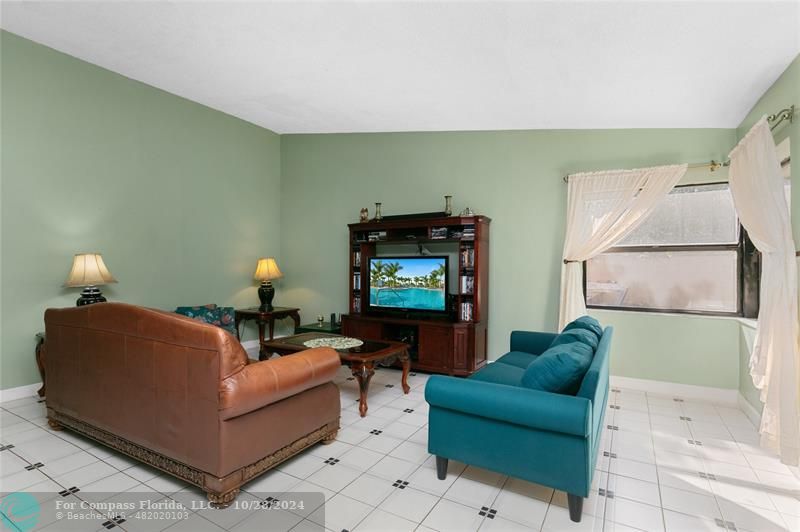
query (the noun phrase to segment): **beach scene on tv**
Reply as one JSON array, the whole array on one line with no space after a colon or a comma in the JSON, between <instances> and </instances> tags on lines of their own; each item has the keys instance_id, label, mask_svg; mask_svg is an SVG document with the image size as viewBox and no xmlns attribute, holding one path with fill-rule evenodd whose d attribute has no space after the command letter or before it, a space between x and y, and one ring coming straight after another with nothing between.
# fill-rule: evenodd
<instances>
[{"instance_id":1,"label":"beach scene on tv","mask_svg":"<svg viewBox=\"0 0 800 532\"><path fill-rule=\"evenodd\" d=\"M445 311L446 277L446 257L410 257L408 258L370 258L370 306L419 310Z\"/></svg>"}]
</instances>

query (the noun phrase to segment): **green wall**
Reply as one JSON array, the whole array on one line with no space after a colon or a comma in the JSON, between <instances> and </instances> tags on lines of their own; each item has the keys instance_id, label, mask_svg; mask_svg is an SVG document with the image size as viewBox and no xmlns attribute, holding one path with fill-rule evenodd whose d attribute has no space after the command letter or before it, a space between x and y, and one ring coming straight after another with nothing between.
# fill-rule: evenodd
<instances>
[{"instance_id":1,"label":"green wall","mask_svg":"<svg viewBox=\"0 0 800 532\"><path fill-rule=\"evenodd\" d=\"M47 307L73 306L79 290L61 288L75 252L100 251L119 283L103 289L109 299L168 309L180 304L254 304L257 300L252 274L258 256L279 253L280 137L272 132L86 63L3 31L0 42L2 89L0 104L2 138L1 197L0 349L1 388L10 388L40 381L33 359L34 333L43 329L42 315Z\"/></svg>"},{"instance_id":2,"label":"green wall","mask_svg":"<svg viewBox=\"0 0 800 532\"><path fill-rule=\"evenodd\" d=\"M736 141L733 129L674 129L670 130L581 130L427 133L284 135L281 139L281 205L284 237L281 241L282 268L286 275L282 297L301 307L307 316L347 311L347 223L357 221L359 208L383 202L383 215L442 210L444 194L452 194L457 212L467 205L479 213L491 216L489 355L494 359L507 351L509 334L512 329L549 330L556 329L561 257L565 224L566 188L562 176L577 171L723 159ZM735 321L710 318L598 312L602 322L617 326L611 371L617 375L737 389L738 385L738 336ZM685 181L724 180L724 175L694 170Z\"/></svg>"},{"instance_id":3,"label":"green wall","mask_svg":"<svg viewBox=\"0 0 800 532\"><path fill-rule=\"evenodd\" d=\"M797 245L796 249L800 249L800 185L798 179L800 164L800 54L766 93L762 96L737 129L737 139L741 139L747 133L754 123L764 115L768 115L794 104L796 109L794 122L790 123L785 122L777 127L773 132L777 144L789 137L793 160L791 178L791 209L794 239ZM743 325L740 337L740 354L741 374L739 390L749 403L760 412L762 405L759 399L759 391L755 389L749 376L748 365L754 335L754 331Z\"/></svg>"}]
</instances>

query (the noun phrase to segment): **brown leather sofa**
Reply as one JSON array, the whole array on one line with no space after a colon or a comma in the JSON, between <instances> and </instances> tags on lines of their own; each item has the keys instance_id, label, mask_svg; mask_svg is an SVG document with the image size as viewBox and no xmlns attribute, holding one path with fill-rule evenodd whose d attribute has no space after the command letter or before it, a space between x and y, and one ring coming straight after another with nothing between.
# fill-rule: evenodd
<instances>
[{"instance_id":1,"label":"brown leather sofa","mask_svg":"<svg viewBox=\"0 0 800 532\"><path fill-rule=\"evenodd\" d=\"M101 303L73 308L47 310L45 314L46 334L44 357L47 390L46 401L49 425L56 430L66 427L204 489L213 504L224 508L234 500L241 486L258 475L317 442L330 443L339 429L340 399L337 387L331 382L341 363L336 351L326 348L312 349L278 359L251 363L239 342L224 330L171 313L119 303Z\"/></svg>"}]
</instances>

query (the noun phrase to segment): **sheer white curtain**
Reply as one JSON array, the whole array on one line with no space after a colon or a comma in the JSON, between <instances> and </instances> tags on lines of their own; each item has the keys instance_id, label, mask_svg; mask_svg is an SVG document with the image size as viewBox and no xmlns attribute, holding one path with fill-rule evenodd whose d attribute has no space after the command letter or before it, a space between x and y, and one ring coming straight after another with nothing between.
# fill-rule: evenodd
<instances>
[{"instance_id":1,"label":"sheer white curtain","mask_svg":"<svg viewBox=\"0 0 800 532\"><path fill-rule=\"evenodd\" d=\"M788 205L785 198L784 185L772 135L766 120L761 118L730 154L731 163L729 179L735 206L741 221L757 249L762 253L759 314L755 341L750 361L750 371L755 387L760 390L763 407L760 431L763 445L777 451L785 464L797 465L800 454L800 358L798 352L798 326L797 271Z\"/></svg>"},{"instance_id":2,"label":"sheer white curtain","mask_svg":"<svg viewBox=\"0 0 800 532\"><path fill-rule=\"evenodd\" d=\"M569 177L568 195L567 227L562 266L559 323L559 331L572 320L587 313L583 291L583 262L604 251L624 238L644 220L685 174L688 165L683 164L630 170L619 170L574 174Z\"/></svg>"}]
</instances>

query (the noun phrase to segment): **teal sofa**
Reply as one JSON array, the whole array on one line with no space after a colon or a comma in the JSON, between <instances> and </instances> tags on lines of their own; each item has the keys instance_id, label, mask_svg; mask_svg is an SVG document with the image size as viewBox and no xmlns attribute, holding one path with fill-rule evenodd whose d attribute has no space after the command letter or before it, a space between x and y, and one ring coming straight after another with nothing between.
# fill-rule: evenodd
<instances>
[{"instance_id":1,"label":"teal sofa","mask_svg":"<svg viewBox=\"0 0 800 532\"><path fill-rule=\"evenodd\" d=\"M448 458L567 492L570 516L573 521L580 522L584 497L589 496L607 405L609 381L609 351L613 327L602 328L589 316L577 320L594 325L595 337L568 331L569 325L561 334L515 331L511 333L510 352L467 379L433 375L426 384L425 397L430 406L429 421L429 452L436 456L438 479L446 479ZM544 391L530 378L540 378L549 371L547 365L533 364L543 353L571 356L576 352L587 352L580 344L587 338L594 343L588 363L570 389L559 393Z\"/></svg>"}]
</instances>

